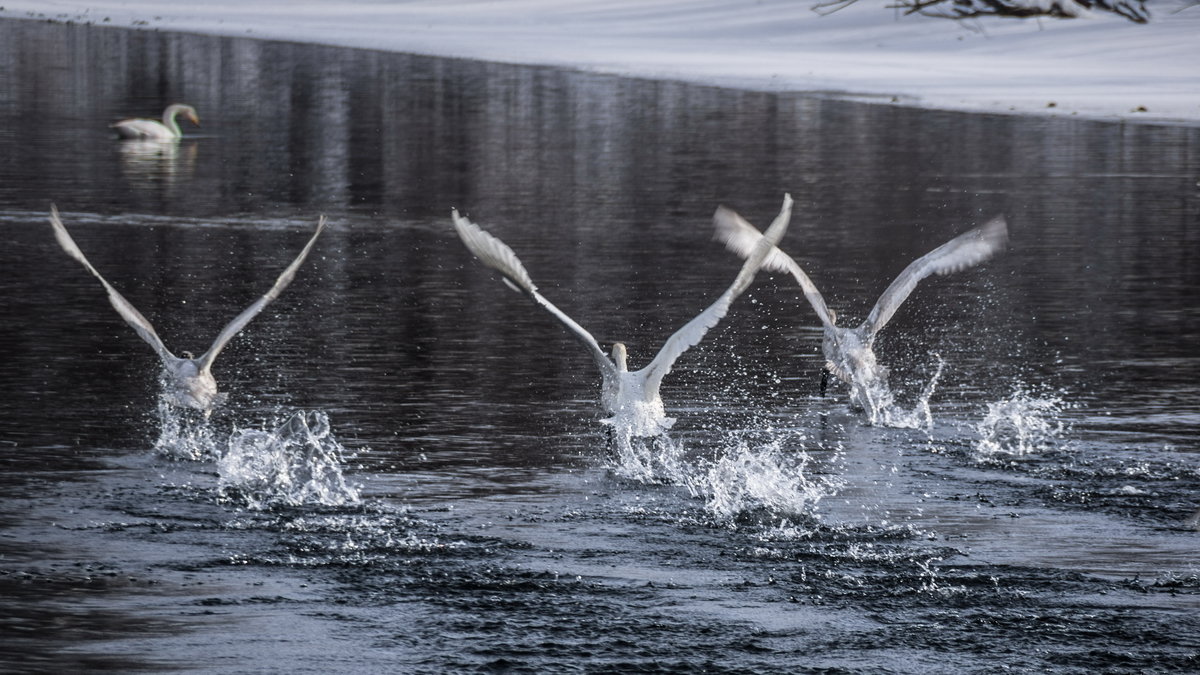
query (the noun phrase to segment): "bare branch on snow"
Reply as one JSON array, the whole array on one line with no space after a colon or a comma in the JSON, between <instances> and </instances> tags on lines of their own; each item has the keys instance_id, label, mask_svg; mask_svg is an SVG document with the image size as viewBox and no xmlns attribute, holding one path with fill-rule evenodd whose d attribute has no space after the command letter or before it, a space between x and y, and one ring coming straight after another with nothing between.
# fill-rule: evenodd
<instances>
[{"instance_id":1,"label":"bare branch on snow","mask_svg":"<svg viewBox=\"0 0 1200 675\"><path fill-rule=\"evenodd\" d=\"M1103 11L1115 13L1137 23L1146 23L1150 16L1145 0L898 0L888 8L898 8L909 14L917 13L936 17L958 19L986 16L999 16L1023 18L1048 16L1058 18L1072 18L1087 14L1092 11ZM820 14L830 14L852 4L858 0L823 0L812 8Z\"/></svg>"}]
</instances>

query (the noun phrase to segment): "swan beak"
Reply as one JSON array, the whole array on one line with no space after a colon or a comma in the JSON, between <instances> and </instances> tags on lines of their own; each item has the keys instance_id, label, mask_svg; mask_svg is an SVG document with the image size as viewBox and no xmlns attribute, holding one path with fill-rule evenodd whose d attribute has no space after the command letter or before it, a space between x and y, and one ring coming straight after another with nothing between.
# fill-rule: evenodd
<instances>
[{"instance_id":1,"label":"swan beak","mask_svg":"<svg viewBox=\"0 0 1200 675\"><path fill-rule=\"evenodd\" d=\"M193 113L189 113L188 118L192 123L199 127L200 125L200 120L197 114Z\"/></svg>"}]
</instances>

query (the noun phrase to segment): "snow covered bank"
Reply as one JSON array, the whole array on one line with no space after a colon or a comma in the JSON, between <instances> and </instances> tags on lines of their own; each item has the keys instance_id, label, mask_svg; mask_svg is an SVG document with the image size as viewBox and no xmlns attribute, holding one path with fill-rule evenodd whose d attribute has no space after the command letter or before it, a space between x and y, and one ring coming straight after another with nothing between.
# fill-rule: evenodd
<instances>
[{"instance_id":1,"label":"snow covered bank","mask_svg":"<svg viewBox=\"0 0 1200 675\"><path fill-rule=\"evenodd\" d=\"M1187 7L1186 0L1161 0L1149 4L1155 17L1142 26L1108 14L1070 20L1000 19L960 21L901 15L885 8L885 0L864 0L832 15L820 16L811 10L814 0L390 0L150 0L6 0L0 17L85 21L107 25L298 41L514 63L555 65L630 76L674 79L759 90L811 91L936 108L1200 123L1200 6Z\"/></svg>"}]
</instances>

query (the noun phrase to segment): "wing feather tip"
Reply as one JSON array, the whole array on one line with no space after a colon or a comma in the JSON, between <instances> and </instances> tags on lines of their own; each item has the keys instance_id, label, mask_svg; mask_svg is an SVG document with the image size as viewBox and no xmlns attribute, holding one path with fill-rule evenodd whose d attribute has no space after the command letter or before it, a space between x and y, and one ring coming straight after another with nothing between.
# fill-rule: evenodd
<instances>
[{"instance_id":1,"label":"wing feather tip","mask_svg":"<svg viewBox=\"0 0 1200 675\"><path fill-rule=\"evenodd\" d=\"M943 258L950 258L932 271L940 276L954 274L986 262L1006 248L1009 234L1005 217L1001 214L991 219L984 224L969 231L947 244L952 247Z\"/></svg>"},{"instance_id":2,"label":"wing feather tip","mask_svg":"<svg viewBox=\"0 0 1200 675\"><path fill-rule=\"evenodd\" d=\"M745 260L753 254L756 245L762 237L767 236L759 231L735 211L721 204L714 213L714 240L723 244L727 250ZM794 263L787 254L777 248L773 248L766 256L759 269L777 273L790 273ZM790 221L793 202L790 193L785 193L782 209L772 225L785 218ZM776 246L782 238L782 233L774 242Z\"/></svg>"},{"instance_id":3,"label":"wing feather tip","mask_svg":"<svg viewBox=\"0 0 1200 675\"><path fill-rule=\"evenodd\" d=\"M452 208L451 216L456 230L464 244L483 264L499 272L513 284L514 289L531 294L536 292L536 287L524 266L511 248L501 240L461 215L456 208Z\"/></svg>"}]
</instances>

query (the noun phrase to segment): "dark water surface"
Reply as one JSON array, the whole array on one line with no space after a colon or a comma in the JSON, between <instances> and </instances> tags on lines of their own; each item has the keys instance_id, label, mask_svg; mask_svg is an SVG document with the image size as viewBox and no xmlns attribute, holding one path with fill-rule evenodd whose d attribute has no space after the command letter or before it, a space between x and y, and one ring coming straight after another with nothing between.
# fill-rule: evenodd
<instances>
[{"instance_id":1,"label":"dark water surface","mask_svg":"<svg viewBox=\"0 0 1200 675\"><path fill-rule=\"evenodd\" d=\"M0 333L0 671L578 672L1165 672L1200 670L1200 534L1185 526L1200 500L1200 128L949 113L325 47L3 20L0 24L0 214L4 325ZM711 211L723 202L765 227L788 191L797 205L785 243L848 323L857 320L908 261L999 212L1011 223L1010 251L979 269L923 283L877 343L903 406L914 408L941 358L945 365L929 400L932 422L914 429L873 427L847 406L845 389L817 398L819 324L790 279L764 274L706 341L681 359L663 386L673 440L614 456L598 423L598 378L587 354L554 323L470 257L447 218L456 206L515 248L544 294L605 342L625 340L637 365L728 285L740 263L711 240ZM150 319L171 349L203 352L222 324L267 289L324 212L332 223L290 289L223 352L214 370L231 403L190 441L167 434L178 416L157 410L156 358L106 303L101 286L56 246L44 216L53 201L96 267ZM176 145L146 147L114 141L106 125L123 115L155 116L170 101L194 104L203 122ZM328 417L331 433L296 456L280 435L237 435L272 428L297 409ZM304 476L343 474L326 492L305 493L284 474L231 463L236 458L299 462Z\"/></svg>"}]
</instances>

